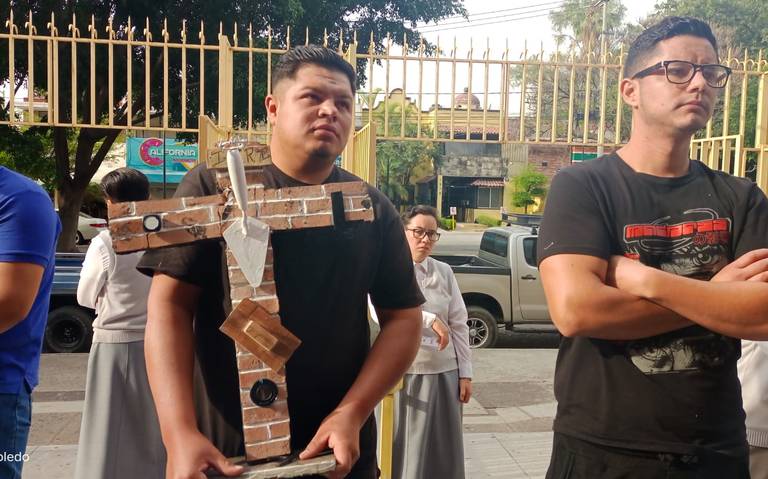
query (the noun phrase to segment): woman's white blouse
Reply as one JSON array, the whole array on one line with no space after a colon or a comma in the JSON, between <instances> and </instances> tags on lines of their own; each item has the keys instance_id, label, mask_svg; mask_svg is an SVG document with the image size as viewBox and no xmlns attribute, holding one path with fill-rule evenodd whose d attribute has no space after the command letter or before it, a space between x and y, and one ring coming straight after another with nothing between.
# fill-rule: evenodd
<instances>
[{"instance_id":1,"label":"woman's white blouse","mask_svg":"<svg viewBox=\"0 0 768 479\"><path fill-rule=\"evenodd\" d=\"M421 347L408 373L413 374L434 374L453 370L459 367L459 378L472 378L471 354L469 343L469 329L467 323L467 312L456 279L449 265L428 257L420 263L414 263L415 275L426 301L422 306L423 311L437 316L450 329L450 343L443 351L435 351ZM424 326L428 327L428 319L431 315L426 314Z\"/></svg>"}]
</instances>

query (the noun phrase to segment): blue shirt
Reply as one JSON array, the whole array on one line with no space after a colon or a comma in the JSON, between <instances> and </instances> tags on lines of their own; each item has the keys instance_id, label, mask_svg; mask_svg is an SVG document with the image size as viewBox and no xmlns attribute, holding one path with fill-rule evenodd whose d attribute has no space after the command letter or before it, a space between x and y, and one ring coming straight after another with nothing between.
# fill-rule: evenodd
<instances>
[{"instance_id":1,"label":"blue shirt","mask_svg":"<svg viewBox=\"0 0 768 479\"><path fill-rule=\"evenodd\" d=\"M30 392L38 383L39 362L43 336L46 325L55 264L55 246L62 227L50 199L43 189L31 180L13 171L0 166L0 262L34 263L45 268L32 308L26 317L12 328L0 334L0 393L19 393L26 384ZM21 284L17 287L29 287Z\"/></svg>"}]
</instances>

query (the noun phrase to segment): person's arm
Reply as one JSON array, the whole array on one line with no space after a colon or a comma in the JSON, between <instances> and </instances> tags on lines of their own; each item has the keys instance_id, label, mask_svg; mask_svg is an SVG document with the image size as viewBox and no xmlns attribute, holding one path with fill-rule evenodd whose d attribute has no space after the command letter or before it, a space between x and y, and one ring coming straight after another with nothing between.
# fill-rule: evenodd
<instances>
[{"instance_id":1,"label":"person's arm","mask_svg":"<svg viewBox=\"0 0 768 479\"><path fill-rule=\"evenodd\" d=\"M596 338L614 340L628 340L644 338L687 327L693 324L682 316L666 308L606 284L608 261L588 255L568 254L560 254L544 258L539 267L551 318L563 336L585 336Z\"/></svg>"},{"instance_id":2,"label":"person's arm","mask_svg":"<svg viewBox=\"0 0 768 479\"><path fill-rule=\"evenodd\" d=\"M422 324L421 307L415 307L406 309L392 310L377 308L377 313L381 326L381 330L357 378L338 406L323 422L312 440L301 454L300 459L312 458L327 447L333 448L337 462L337 469L329 477L340 478L348 474L359 456L359 431L375 406L392 388L409 368L419 348Z\"/></svg>"},{"instance_id":3,"label":"person's arm","mask_svg":"<svg viewBox=\"0 0 768 479\"><path fill-rule=\"evenodd\" d=\"M99 236L94 237L89 246L84 259L77 288L76 297L79 304L85 307L95 309L98 298L105 284L109 267L109 253L103 241Z\"/></svg>"},{"instance_id":4,"label":"person's arm","mask_svg":"<svg viewBox=\"0 0 768 479\"><path fill-rule=\"evenodd\" d=\"M768 340L768 260L768 249L760 249L746 254L727 266L710 281L704 281L683 277L645 266L636 261L621 257L613 257L611 263L617 287L630 294L644 298L687 317L706 328L727 336L755 340Z\"/></svg>"},{"instance_id":5,"label":"person's arm","mask_svg":"<svg viewBox=\"0 0 768 479\"><path fill-rule=\"evenodd\" d=\"M25 319L31 310L38 295L46 266L55 260L52 254L60 229L59 221L50 200L44 192L30 189L10 196L0 205L0 334L4 333Z\"/></svg>"},{"instance_id":6,"label":"person's arm","mask_svg":"<svg viewBox=\"0 0 768 479\"><path fill-rule=\"evenodd\" d=\"M197 428L193 399L193 380L194 354L192 321L201 289L196 286L163 274L155 274L149 294L147 323L145 337L145 354L148 378L157 411L163 441L168 452L167 477L175 479L205 478L204 471L211 467L228 476L236 476L242 472L242 468L229 463L224 457Z\"/></svg>"},{"instance_id":7,"label":"person's arm","mask_svg":"<svg viewBox=\"0 0 768 479\"><path fill-rule=\"evenodd\" d=\"M10 262L0 262L0 334L4 333L25 319L29 313L35 301L44 271L42 266L32 263Z\"/></svg>"},{"instance_id":8,"label":"person's arm","mask_svg":"<svg viewBox=\"0 0 768 479\"><path fill-rule=\"evenodd\" d=\"M450 329L450 333L456 354L457 358L459 377L459 400L464 403L468 403L472 393L471 380L473 375L472 371L471 352L469 345L469 328L467 323L468 317L467 311L457 281L453 272L449 269L447 278L450 283L451 295L448 312L448 316L447 321Z\"/></svg>"}]
</instances>

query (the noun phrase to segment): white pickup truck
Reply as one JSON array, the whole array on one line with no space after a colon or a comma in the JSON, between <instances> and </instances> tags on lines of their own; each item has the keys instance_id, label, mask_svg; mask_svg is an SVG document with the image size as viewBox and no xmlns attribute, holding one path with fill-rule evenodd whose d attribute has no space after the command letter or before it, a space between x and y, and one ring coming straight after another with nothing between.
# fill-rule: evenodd
<instances>
[{"instance_id":1,"label":"white pickup truck","mask_svg":"<svg viewBox=\"0 0 768 479\"><path fill-rule=\"evenodd\" d=\"M499 328L520 332L557 332L550 317L536 261L537 232L535 227L511 226L490 228L483 233L478 256L432 255L435 259L451 264L469 314L470 344L472 348L488 348L495 344Z\"/></svg>"}]
</instances>

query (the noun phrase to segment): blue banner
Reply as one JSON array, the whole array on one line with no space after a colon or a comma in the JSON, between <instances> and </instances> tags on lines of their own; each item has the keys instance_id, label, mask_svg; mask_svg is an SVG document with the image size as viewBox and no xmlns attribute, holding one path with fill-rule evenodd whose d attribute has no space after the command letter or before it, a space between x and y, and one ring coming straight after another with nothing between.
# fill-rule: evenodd
<instances>
[{"instance_id":1,"label":"blue banner","mask_svg":"<svg viewBox=\"0 0 768 479\"><path fill-rule=\"evenodd\" d=\"M158 138L126 138L126 166L140 171L146 175L151 183L163 183L163 162L165 158L166 172L166 183L179 183L188 170L196 166L198 157L198 144L187 145L168 138L163 149L163 140Z\"/></svg>"}]
</instances>

